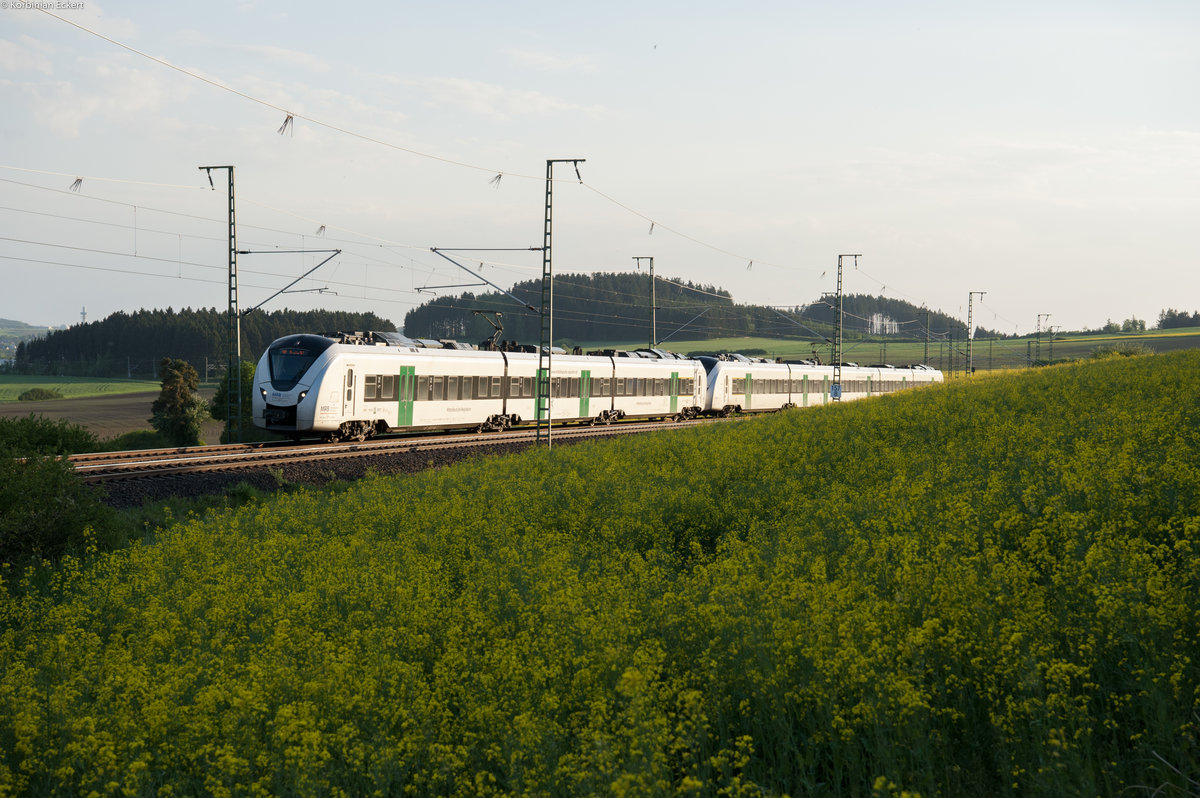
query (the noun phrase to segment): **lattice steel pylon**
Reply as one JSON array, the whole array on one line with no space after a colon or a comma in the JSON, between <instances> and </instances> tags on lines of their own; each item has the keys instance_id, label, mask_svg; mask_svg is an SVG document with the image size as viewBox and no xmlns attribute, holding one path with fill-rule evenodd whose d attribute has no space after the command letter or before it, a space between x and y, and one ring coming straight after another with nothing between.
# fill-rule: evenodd
<instances>
[{"instance_id":1,"label":"lattice steel pylon","mask_svg":"<svg viewBox=\"0 0 1200 798\"><path fill-rule=\"evenodd\" d=\"M1051 313L1037 314L1035 354L1032 365L1037 366L1041 365L1040 353L1041 345L1042 323L1042 318L1049 318Z\"/></svg>"},{"instance_id":2,"label":"lattice steel pylon","mask_svg":"<svg viewBox=\"0 0 1200 798\"><path fill-rule=\"evenodd\" d=\"M551 412L551 378L553 334L552 210L553 206L553 167L555 163L572 162L579 178L578 164L585 159L548 159L546 163L546 184L543 247L543 265L540 319L540 335L538 368L535 382L536 386L535 414L536 418L536 444L540 445L544 441L547 448L551 448L552 417Z\"/></svg>"},{"instance_id":3,"label":"lattice steel pylon","mask_svg":"<svg viewBox=\"0 0 1200 798\"><path fill-rule=\"evenodd\" d=\"M214 189L211 173L212 169L226 169L228 177L228 332L227 365L227 430L229 442L242 442L242 397L241 393L240 316L238 293L237 258L235 210L234 166L198 167L206 171L210 184Z\"/></svg>"},{"instance_id":4,"label":"lattice steel pylon","mask_svg":"<svg viewBox=\"0 0 1200 798\"><path fill-rule=\"evenodd\" d=\"M972 347L975 329L973 323L973 298L977 294L982 298L987 292L978 291L969 293L967 335L967 363L965 375L969 377L974 374L973 360L973 351Z\"/></svg>"},{"instance_id":5,"label":"lattice steel pylon","mask_svg":"<svg viewBox=\"0 0 1200 798\"><path fill-rule=\"evenodd\" d=\"M857 260L860 254L838 255L835 331L833 365L833 377L830 389L830 398L834 401L840 401L842 392L841 377L843 326L843 257L854 257L855 268L857 268Z\"/></svg>"}]
</instances>

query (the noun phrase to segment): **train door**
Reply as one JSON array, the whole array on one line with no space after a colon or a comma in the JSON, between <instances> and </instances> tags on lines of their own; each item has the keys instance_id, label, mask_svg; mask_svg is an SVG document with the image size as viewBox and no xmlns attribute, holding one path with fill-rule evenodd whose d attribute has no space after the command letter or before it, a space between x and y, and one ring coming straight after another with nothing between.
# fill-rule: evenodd
<instances>
[{"instance_id":1,"label":"train door","mask_svg":"<svg viewBox=\"0 0 1200 798\"><path fill-rule=\"evenodd\" d=\"M413 422L413 408L416 387L415 366L400 366L398 380L398 399L399 403L398 412L398 426L411 426Z\"/></svg>"},{"instance_id":2,"label":"train door","mask_svg":"<svg viewBox=\"0 0 1200 798\"><path fill-rule=\"evenodd\" d=\"M343 411L342 415L345 417L353 417L355 412L356 394L354 384L354 369L352 366L347 368L344 385L344 396Z\"/></svg>"},{"instance_id":3,"label":"train door","mask_svg":"<svg viewBox=\"0 0 1200 798\"><path fill-rule=\"evenodd\" d=\"M580 374L579 383L579 411L578 416L581 418L587 418L590 414L589 410L591 391L591 370L582 370Z\"/></svg>"}]
</instances>

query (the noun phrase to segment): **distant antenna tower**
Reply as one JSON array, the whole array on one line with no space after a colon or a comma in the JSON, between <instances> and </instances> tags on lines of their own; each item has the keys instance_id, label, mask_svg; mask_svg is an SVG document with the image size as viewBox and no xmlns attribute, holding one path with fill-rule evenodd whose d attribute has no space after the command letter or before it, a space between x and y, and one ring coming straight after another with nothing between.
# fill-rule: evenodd
<instances>
[{"instance_id":1,"label":"distant antenna tower","mask_svg":"<svg viewBox=\"0 0 1200 798\"><path fill-rule=\"evenodd\" d=\"M86 324L87 316L86 310L86 306L81 307L81 324Z\"/></svg>"}]
</instances>

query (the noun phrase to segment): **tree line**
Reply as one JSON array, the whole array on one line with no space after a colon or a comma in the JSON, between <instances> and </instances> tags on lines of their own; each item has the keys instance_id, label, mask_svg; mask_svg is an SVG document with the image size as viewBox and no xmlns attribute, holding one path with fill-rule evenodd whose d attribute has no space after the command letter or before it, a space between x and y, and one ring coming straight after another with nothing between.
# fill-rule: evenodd
<instances>
[{"instance_id":1,"label":"tree line","mask_svg":"<svg viewBox=\"0 0 1200 798\"><path fill-rule=\"evenodd\" d=\"M167 310L118 311L101 320L80 324L61 330L51 330L43 336L18 344L13 369L20 373L158 379L157 366L164 357L187 361L203 375L206 363L223 367L228 357L229 321L227 312L212 308ZM242 357L255 360L274 339L296 332L324 332L338 330L366 330L395 331L395 324L372 313L352 313L336 311L298 311L285 309L271 312L258 311L244 315L240 321Z\"/></svg>"},{"instance_id":2,"label":"tree line","mask_svg":"<svg viewBox=\"0 0 1200 798\"><path fill-rule=\"evenodd\" d=\"M1200 327L1200 310L1190 314L1185 311L1178 311L1169 308L1161 311L1159 315L1157 326L1160 329L1167 329L1193 327Z\"/></svg>"},{"instance_id":3,"label":"tree line","mask_svg":"<svg viewBox=\"0 0 1200 798\"><path fill-rule=\"evenodd\" d=\"M655 340L756 336L813 338L829 336L835 321L835 297L828 294L807 305L776 307L735 303L727 289L657 278L654 286ZM554 278L554 331L556 343L651 340L651 285L648 273L598 273L589 275L568 273ZM476 344L492 336L495 313L500 313L504 339L536 344L540 339L541 279L514 284L509 297L498 292L437 297L406 313L403 332L411 337L460 340ZM965 336L966 324L943 313L925 310L902 300L865 295L843 296L843 330L869 334L883 322L889 333L914 338L923 337L926 324L939 335ZM976 334L994 336L998 334L980 328Z\"/></svg>"}]
</instances>

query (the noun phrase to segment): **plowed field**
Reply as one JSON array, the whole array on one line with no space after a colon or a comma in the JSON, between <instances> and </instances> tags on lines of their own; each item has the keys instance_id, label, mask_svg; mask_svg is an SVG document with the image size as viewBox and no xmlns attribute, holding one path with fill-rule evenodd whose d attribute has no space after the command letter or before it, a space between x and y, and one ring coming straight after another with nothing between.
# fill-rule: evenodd
<instances>
[{"instance_id":1,"label":"plowed field","mask_svg":"<svg viewBox=\"0 0 1200 798\"><path fill-rule=\"evenodd\" d=\"M32 413L55 419L62 418L86 428L102 440L111 438L132 431L153 429L149 422L152 405L156 397L152 392L120 395L26 402L0 402L0 416L22 417ZM216 444L219 440L222 423L211 419L205 424L202 436L205 443ZM200 391L205 400L210 399L211 392Z\"/></svg>"}]
</instances>

